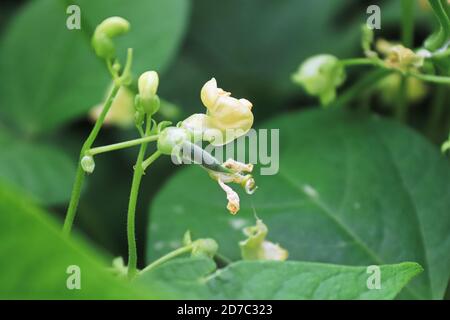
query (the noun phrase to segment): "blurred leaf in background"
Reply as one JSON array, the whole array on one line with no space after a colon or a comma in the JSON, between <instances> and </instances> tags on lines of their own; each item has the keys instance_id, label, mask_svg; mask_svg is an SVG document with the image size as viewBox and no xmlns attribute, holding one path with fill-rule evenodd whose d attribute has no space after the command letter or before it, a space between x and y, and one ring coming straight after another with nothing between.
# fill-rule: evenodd
<instances>
[{"instance_id":1,"label":"blurred leaf in background","mask_svg":"<svg viewBox=\"0 0 450 320\"><path fill-rule=\"evenodd\" d=\"M298 108L298 104L291 105L294 100L306 101L300 89L291 82L291 75L302 61L312 55L325 52L341 57L352 57L360 52L360 25L367 20L366 8L373 2L357 0L335 1L326 0L310 1L286 0L249 0L245 1L235 0L220 1L196 0L193 5L191 22L182 51L161 82L169 84L160 89L164 96L184 107L186 116L202 107L199 103L199 89L203 83L213 76L220 80L221 86L236 95L245 97L254 103L256 120L259 121L286 108ZM382 7L383 35L399 31L400 1L376 1ZM418 10L417 20L420 27L425 24L424 14Z\"/></svg>"}]
</instances>

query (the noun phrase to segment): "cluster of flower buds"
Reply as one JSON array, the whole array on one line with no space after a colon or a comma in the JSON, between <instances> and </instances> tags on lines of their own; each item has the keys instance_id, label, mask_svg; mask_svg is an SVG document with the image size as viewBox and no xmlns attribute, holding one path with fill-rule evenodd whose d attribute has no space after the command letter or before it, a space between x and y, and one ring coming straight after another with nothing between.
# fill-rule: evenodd
<instances>
[{"instance_id":1,"label":"cluster of flower buds","mask_svg":"<svg viewBox=\"0 0 450 320\"><path fill-rule=\"evenodd\" d=\"M303 87L308 94L319 97L322 105L327 105L334 101L336 94L336 89L344 83L346 76L344 66L340 63L339 59L332 55L326 54L321 54L309 58L301 65L296 73L292 77L293 81Z\"/></svg>"},{"instance_id":2,"label":"cluster of flower buds","mask_svg":"<svg viewBox=\"0 0 450 320\"><path fill-rule=\"evenodd\" d=\"M261 219L257 219L255 226L248 227L243 230L244 234L249 238L240 242L239 244L241 251L242 258L245 260L274 260L283 261L287 259L288 255L288 251L283 248L278 244L275 244L269 241L265 240L268 233L268 229Z\"/></svg>"}]
</instances>

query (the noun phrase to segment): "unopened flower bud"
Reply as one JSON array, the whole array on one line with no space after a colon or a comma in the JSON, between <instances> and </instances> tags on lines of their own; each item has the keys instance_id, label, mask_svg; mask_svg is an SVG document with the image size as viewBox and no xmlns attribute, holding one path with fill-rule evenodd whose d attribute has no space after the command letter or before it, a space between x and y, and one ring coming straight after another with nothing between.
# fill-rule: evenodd
<instances>
[{"instance_id":1,"label":"unopened flower bud","mask_svg":"<svg viewBox=\"0 0 450 320\"><path fill-rule=\"evenodd\" d=\"M345 81L345 70L343 66L337 58L331 55L325 54L314 56L306 60L300 67L297 73L294 74L292 78L294 82L304 87L304 88L308 94L319 97L322 104L326 105L332 102L336 96L336 89Z\"/></svg>"},{"instance_id":2,"label":"unopened flower bud","mask_svg":"<svg viewBox=\"0 0 450 320\"><path fill-rule=\"evenodd\" d=\"M213 239L208 238L206 239L199 239L193 242L192 243L192 250L191 255L195 257L196 256L205 256L205 255L211 258L213 258L215 254L216 254L218 250L218 246L217 242Z\"/></svg>"},{"instance_id":3,"label":"unopened flower bud","mask_svg":"<svg viewBox=\"0 0 450 320\"><path fill-rule=\"evenodd\" d=\"M88 155L85 155L81 160L81 166L84 171L89 174L93 173L93 172L95 168L95 162L92 156Z\"/></svg>"},{"instance_id":4,"label":"unopened flower bud","mask_svg":"<svg viewBox=\"0 0 450 320\"><path fill-rule=\"evenodd\" d=\"M158 111L160 106L160 102L158 97L156 94L158 89L159 81L159 77L157 72L153 71L147 71L140 76L138 81L139 97L139 102L144 110L147 114L152 115Z\"/></svg>"},{"instance_id":5,"label":"unopened flower bud","mask_svg":"<svg viewBox=\"0 0 450 320\"><path fill-rule=\"evenodd\" d=\"M182 128L172 127L166 127L160 134L157 143L158 150L163 154L168 155L172 155L173 153L177 153L181 151L182 146L185 141L190 141L190 135L188 131Z\"/></svg>"},{"instance_id":6,"label":"unopened flower bud","mask_svg":"<svg viewBox=\"0 0 450 320\"><path fill-rule=\"evenodd\" d=\"M129 29L130 25L128 21L123 18L119 17L111 17L106 19L101 23L96 28L92 38L92 45L98 56L105 59L111 59L115 57L116 53L114 44L112 40L113 37L126 33Z\"/></svg>"}]
</instances>

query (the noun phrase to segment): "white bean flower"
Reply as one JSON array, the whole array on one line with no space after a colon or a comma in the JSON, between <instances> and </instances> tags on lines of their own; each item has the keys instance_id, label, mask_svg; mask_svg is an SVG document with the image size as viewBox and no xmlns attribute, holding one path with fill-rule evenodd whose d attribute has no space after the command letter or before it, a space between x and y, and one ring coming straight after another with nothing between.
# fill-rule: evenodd
<instances>
[{"instance_id":1,"label":"white bean flower","mask_svg":"<svg viewBox=\"0 0 450 320\"><path fill-rule=\"evenodd\" d=\"M203 140L210 142L213 146L220 146L228 143L239 137L244 135L249 131L253 124L254 119L252 111L252 103L245 99L237 99L231 96L231 93L218 88L216 79L213 78L205 84L201 90L201 100L207 110L205 114L193 114L182 122L181 126L193 132L195 136L199 137Z\"/></svg>"}]
</instances>

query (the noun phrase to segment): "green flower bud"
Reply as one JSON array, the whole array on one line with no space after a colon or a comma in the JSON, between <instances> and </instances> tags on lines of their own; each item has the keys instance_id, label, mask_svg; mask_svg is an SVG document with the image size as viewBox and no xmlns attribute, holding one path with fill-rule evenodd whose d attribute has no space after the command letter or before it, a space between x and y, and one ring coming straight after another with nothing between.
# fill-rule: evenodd
<instances>
[{"instance_id":1,"label":"green flower bud","mask_svg":"<svg viewBox=\"0 0 450 320\"><path fill-rule=\"evenodd\" d=\"M107 18L98 25L95 31L97 32L106 34L107 36L111 38L125 33L129 31L130 25L130 23L125 19L121 17L115 16Z\"/></svg>"},{"instance_id":2,"label":"green flower bud","mask_svg":"<svg viewBox=\"0 0 450 320\"><path fill-rule=\"evenodd\" d=\"M93 173L93 172L95 168L95 162L92 156L86 155L81 159L81 166L84 171L89 174Z\"/></svg>"},{"instance_id":3,"label":"green flower bud","mask_svg":"<svg viewBox=\"0 0 450 320\"><path fill-rule=\"evenodd\" d=\"M142 98L144 99L153 97L157 93L159 82L159 77L157 72L153 71L147 71L140 76L138 82L139 92Z\"/></svg>"},{"instance_id":4,"label":"green flower bud","mask_svg":"<svg viewBox=\"0 0 450 320\"><path fill-rule=\"evenodd\" d=\"M193 242L192 245L192 250L191 254L193 257L200 256L207 256L211 258L213 258L217 252L218 250L218 245L216 241L212 239L206 238L208 239L199 239Z\"/></svg>"},{"instance_id":5,"label":"green flower bud","mask_svg":"<svg viewBox=\"0 0 450 320\"><path fill-rule=\"evenodd\" d=\"M191 138L189 133L186 129L174 127L167 127L161 132L157 142L157 148L162 154L171 155L175 152L176 153L180 151L184 142L189 141Z\"/></svg>"},{"instance_id":6,"label":"green flower bud","mask_svg":"<svg viewBox=\"0 0 450 320\"><path fill-rule=\"evenodd\" d=\"M107 59L111 59L115 57L116 53L115 46L112 40L113 37L126 33L129 29L130 25L128 21L120 17L111 17L106 19L101 23L96 28L92 38L92 45L97 55L102 58Z\"/></svg>"},{"instance_id":7,"label":"green flower bud","mask_svg":"<svg viewBox=\"0 0 450 320\"><path fill-rule=\"evenodd\" d=\"M157 72L153 71L147 71L140 76L138 81L139 97L139 102L142 107L147 114L152 115L158 111L160 106L160 102L159 98L156 94L158 89L159 81L159 77Z\"/></svg>"},{"instance_id":8,"label":"green flower bud","mask_svg":"<svg viewBox=\"0 0 450 320\"><path fill-rule=\"evenodd\" d=\"M304 87L307 93L314 96L318 96L322 104L326 105L332 102L336 96L336 89L345 81L345 70L343 66L337 58L331 55L325 54L314 56L305 61L300 67L297 73L294 74L292 78L294 82Z\"/></svg>"}]
</instances>

